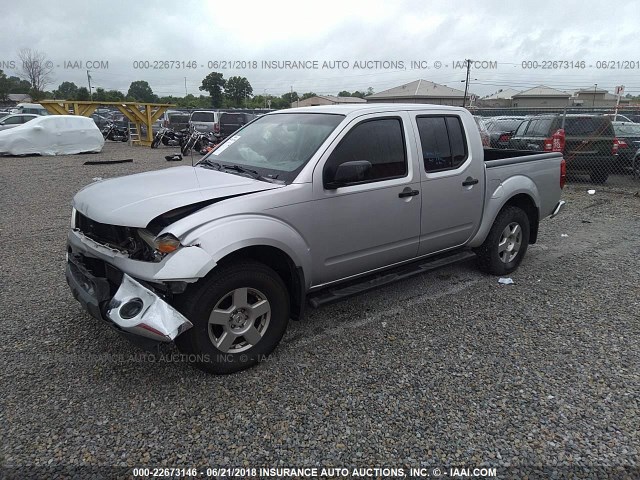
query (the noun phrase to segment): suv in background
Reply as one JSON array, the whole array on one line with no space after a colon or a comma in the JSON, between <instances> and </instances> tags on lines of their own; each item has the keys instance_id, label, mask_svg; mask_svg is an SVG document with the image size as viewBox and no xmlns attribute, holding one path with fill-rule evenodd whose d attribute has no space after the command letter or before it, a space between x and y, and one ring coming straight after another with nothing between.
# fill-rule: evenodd
<instances>
[{"instance_id":1,"label":"suv in background","mask_svg":"<svg viewBox=\"0 0 640 480\"><path fill-rule=\"evenodd\" d=\"M495 117L485 118L484 122L488 130L490 139L490 148L500 148L505 149L509 147L509 141L511 137L525 118L524 116L515 116L511 117L504 116Z\"/></svg>"},{"instance_id":2,"label":"suv in background","mask_svg":"<svg viewBox=\"0 0 640 480\"><path fill-rule=\"evenodd\" d=\"M247 113L224 112L220 114L220 134L221 138L226 138L243 126L252 121L255 117L255 115Z\"/></svg>"},{"instance_id":3,"label":"suv in background","mask_svg":"<svg viewBox=\"0 0 640 480\"><path fill-rule=\"evenodd\" d=\"M15 108L13 113L20 114L32 114L45 116L43 115L49 115L49 113L41 104L31 103L19 103Z\"/></svg>"},{"instance_id":4,"label":"suv in background","mask_svg":"<svg viewBox=\"0 0 640 480\"><path fill-rule=\"evenodd\" d=\"M613 121L613 125L616 136L618 140L618 165L621 169L626 171L631 168L633 159L635 155L640 149L640 124L632 122L620 121Z\"/></svg>"},{"instance_id":5,"label":"suv in background","mask_svg":"<svg viewBox=\"0 0 640 480\"><path fill-rule=\"evenodd\" d=\"M189 126L198 131L204 133L213 133L219 136L220 130L220 126L219 122L220 112L216 111L200 111L202 110L192 112L189 121Z\"/></svg>"},{"instance_id":6,"label":"suv in background","mask_svg":"<svg viewBox=\"0 0 640 480\"><path fill-rule=\"evenodd\" d=\"M166 113L163 122L162 126L173 129L174 131L178 131L189 127L190 116L190 112L175 111L171 111Z\"/></svg>"},{"instance_id":7,"label":"suv in background","mask_svg":"<svg viewBox=\"0 0 640 480\"><path fill-rule=\"evenodd\" d=\"M615 136L614 129L610 118L604 115L588 114L571 114L565 115L554 114L527 117L520 125L509 141L509 149L532 150L544 152L562 152L566 161L567 171L589 171L591 181L595 183L605 183L610 173L614 172L618 168L618 141Z\"/></svg>"}]
</instances>

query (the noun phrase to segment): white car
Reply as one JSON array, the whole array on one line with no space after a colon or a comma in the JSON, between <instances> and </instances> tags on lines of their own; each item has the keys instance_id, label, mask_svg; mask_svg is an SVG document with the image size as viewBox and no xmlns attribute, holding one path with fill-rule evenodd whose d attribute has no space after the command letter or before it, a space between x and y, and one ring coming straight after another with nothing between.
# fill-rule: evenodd
<instances>
[{"instance_id":1,"label":"white car","mask_svg":"<svg viewBox=\"0 0 640 480\"><path fill-rule=\"evenodd\" d=\"M65 155L89 152L100 152L105 144L102 134L91 118L71 115L52 115L48 116L41 116L9 130L0 131L0 155L23 155L36 154L49 156L56 155Z\"/></svg>"}]
</instances>

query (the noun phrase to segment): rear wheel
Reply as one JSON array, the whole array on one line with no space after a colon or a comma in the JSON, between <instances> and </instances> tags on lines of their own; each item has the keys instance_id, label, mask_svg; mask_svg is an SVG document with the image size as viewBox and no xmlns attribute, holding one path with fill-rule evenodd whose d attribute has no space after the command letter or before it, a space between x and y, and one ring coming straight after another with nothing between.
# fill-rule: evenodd
<instances>
[{"instance_id":1,"label":"rear wheel","mask_svg":"<svg viewBox=\"0 0 640 480\"><path fill-rule=\"evenodd\" d=\"M479 268L484 272L495 275L503 275L514 271L520 264L525 254L529 244L530 228L528 216L522 209L512 206L506 206L498 215L484 243L476 249Z\"/></svg>"},{"instance_id":2,"label":"rear wheel","mask_svg":"<svg viewBox=\"0 0 640 480\"><path fill-rule=\"evenodd\" d=\"M178 300L178 307L194 326L178 337L176 343L181 352L189 355L195 366L210 373L223 374L237 372L258 363L273 351L283 336L289 319L289 301L288 292L284 283L277 273L265 265L254 261L245 261L222 267L212 276L205 280L203 284L184 294Z\"/></svg>"}]
</instances>

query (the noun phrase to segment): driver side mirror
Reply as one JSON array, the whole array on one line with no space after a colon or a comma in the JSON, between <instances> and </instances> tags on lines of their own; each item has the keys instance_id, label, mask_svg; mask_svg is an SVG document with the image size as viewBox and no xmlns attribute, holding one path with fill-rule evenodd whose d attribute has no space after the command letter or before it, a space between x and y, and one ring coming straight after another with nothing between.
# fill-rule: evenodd
<instances>
[{"instance_id":1,"label":"driver side mirror","mask_svg":"<svg viewBox=\"0 0 640 480\"><path fill-rule=\"evenodd\" d=\"M325 182L325 189L334 190L340 187L366 180L367 176L373 166L369 161L363 160L344 162L338 166L333 179Z\"/></svg>"}]
</instances>

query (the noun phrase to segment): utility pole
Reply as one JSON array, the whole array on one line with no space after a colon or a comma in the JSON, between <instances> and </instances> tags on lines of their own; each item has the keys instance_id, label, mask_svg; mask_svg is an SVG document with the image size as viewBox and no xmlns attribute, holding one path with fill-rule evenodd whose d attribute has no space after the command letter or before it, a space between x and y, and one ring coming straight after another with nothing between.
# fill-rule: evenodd
<instances>
[{"instance_id":1,"label":"utility pole","mask_svg":"<svg viewBox=\"0 0 640 480\"><path fill-rule=\"evenodd\" d=\"M185 93L185 98L188 94L187 93L187 78L185 75L184 79Z\"/></svg>"},{"instance_id":2,"label":"utility pole","mask_svg":"<svg viewBox=\"0 0 640 480\"><path fill-rule=\"evenodd\" d=\"M92 94L91 79L90 72L91 71L87 70L87 74L88 84L90 96L90 100L92 100Z\"/></svg>"},{"instance_id":3,"label":"utility pole","mask_svg":"<svg viewBox=\"0 0 640 480\"><path fill-rule=\"evenodd\" d=\"M467 64L467 70L465 84L465 89L464 93L463 104L462 106L465 107L467 98L469 84L470 78L470 71L472 59L468 59L466 60Z\"/></svg>"},{"instance_id":4,"label":"utility pole","mask_svg":"<svg viewBox=\"0 0 640 480\"><path fill-rule=\"evenodd\" d=\"M595 100L597 89L597 82L594 87L594 95L592 105L592 107L595 107Z\"/></svg>"}]
</instances>

